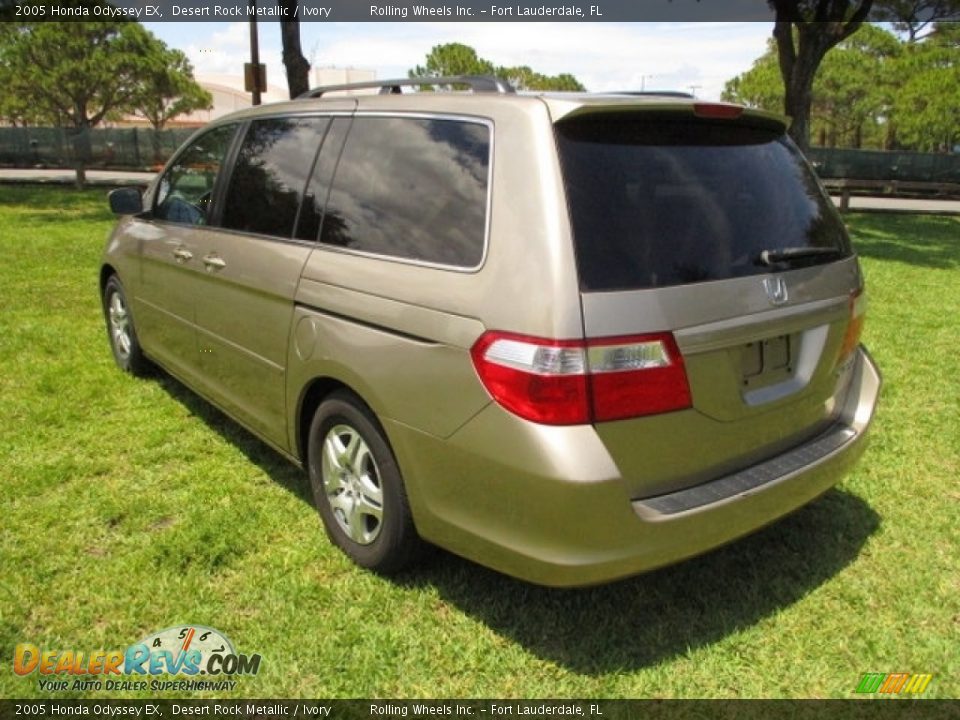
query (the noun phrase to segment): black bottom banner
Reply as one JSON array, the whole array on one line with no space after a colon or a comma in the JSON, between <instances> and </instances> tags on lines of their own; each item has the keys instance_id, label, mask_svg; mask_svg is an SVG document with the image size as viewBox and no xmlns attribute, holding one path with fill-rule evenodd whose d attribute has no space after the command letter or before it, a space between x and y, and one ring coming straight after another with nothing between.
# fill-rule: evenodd
<instances>
[{"instance_id":1,"label":"black bottom banner","mask_svg":"<svg viewBox=\"0 0 960 720\"><path fill-rule=\"evenodd\" d=\"M139 718L181 720L188 718L315 718L319 720L335 719L458 718L477 720L491 718L517 720L591 718L595 720L725 719L763 720L781 718L792 720L840 719L889 720L904 718L923 720L960 719L960 700L834 700L822 701L792 700L377 700L281 700L261 699L239 700L105 700L43 699L39 700L0 700L0 720L24 719L28 720L76 718Z\"/></svg>"}]
</instances>

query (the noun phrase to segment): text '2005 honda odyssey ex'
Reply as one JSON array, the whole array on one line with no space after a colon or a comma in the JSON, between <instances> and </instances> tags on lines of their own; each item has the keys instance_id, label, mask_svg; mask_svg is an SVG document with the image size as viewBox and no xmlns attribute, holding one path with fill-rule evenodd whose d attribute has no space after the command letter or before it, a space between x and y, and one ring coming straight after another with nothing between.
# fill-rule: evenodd
<instances>
[{"instance_id":1,"label":"text '2005 honda odyssey ex'","mask_svg":"<svg viewBox=\"0 0 960 720\"><path fill-rule=\"evenodd\" d=\"M102 259L101 291L112 350L120 367L137 374L155 362L306 470L329 538L360 565L387 573L409 564L425 541L517 577L552 586L604 582L689 557L759 528L815 498L837 482L861 453L880 387L879 373L859 341L865 306L861 273L843 224L778 118L740 107L666 95L521 95L492 78L460 78L472 92L402 92L401 86L447 81L387 81L377 94L347 95L322 87L295 101L245 110L215 121L188 141L145 192L115 190L110 203L121 218Z\"/></svg>"}]
</instances>

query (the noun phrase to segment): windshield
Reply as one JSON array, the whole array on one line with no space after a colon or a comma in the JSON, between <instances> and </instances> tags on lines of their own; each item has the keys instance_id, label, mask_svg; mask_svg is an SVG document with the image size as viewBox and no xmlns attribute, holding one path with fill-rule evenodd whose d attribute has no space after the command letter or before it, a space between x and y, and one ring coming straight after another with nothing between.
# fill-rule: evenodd
<instances>
[{"instance_id":1,"label":"windshield","mask_svg":"<svg viewBox=\"0 0 960 720\"><path fill-rule=\"evenodd\" d=\"M793 253L790 267L828 262L851 254L849 241L836 209L824 194L800 152L785 135L765 129L646 112L642 115L592 116L571 119L555 126L583 291L593 291L652 288L771 272L771 267L760 260L762 252L803 248L825 248L836 253Z\"/></svg>"}]
</instances>

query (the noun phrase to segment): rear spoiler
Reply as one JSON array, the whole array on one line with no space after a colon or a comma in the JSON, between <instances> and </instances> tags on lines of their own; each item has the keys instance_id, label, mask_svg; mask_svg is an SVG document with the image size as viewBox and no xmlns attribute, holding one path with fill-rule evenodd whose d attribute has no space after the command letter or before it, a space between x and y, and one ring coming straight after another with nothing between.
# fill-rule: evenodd
<instances>
[{"instance_id":1,"label":"rear spoiler","mask_svg":"<svg viewBox=\"0 0 960 720\"><path fill-rule=\"evenodd\" d=\"M665 96L638 97L621 95L604 97L602 102L579 102L556 98L544 98L554 123L559 123L575 118L582 118L589 115L619 115L635 113L645 115L652 114L731 122L784 133L788 124L788 118L776 114L731 103L709 102Z\"/></svg>"}]
</instances>

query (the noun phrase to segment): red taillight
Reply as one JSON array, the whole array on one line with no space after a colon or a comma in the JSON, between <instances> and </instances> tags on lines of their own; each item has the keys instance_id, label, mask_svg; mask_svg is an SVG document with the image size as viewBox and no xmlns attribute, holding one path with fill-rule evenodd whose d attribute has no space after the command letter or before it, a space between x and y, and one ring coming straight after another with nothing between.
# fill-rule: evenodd
<instances>
[{"instance_id":1,"label":"red taillight","mask_svg":"<svg viewBox=\"0 0 960 720\"><path fill-rule=\"evenodd\" d=\"M850 315L848 325L841 346L838 358L838 364L844 363L856 349L859 344L865 319L866 303L866 296L861 288L851 293L849 303Z\"/></svg>"},{"instance_id":2,"label":"red taillight","mask_svg":"<svg viewBox=\"0 0 960 720\"><path fill-rule=\"evenodd\" d=\"M593 417L594 421L604 421L662 413L691 407L692 401L682 356L671 333L660 333L647 335L600 339L588 342L588 359Z\"/></svg>"},{"instance_id":3,"label":"red taillight","mask_svg":"<svg viewBox=\"0 0 960 720\"><path fill-rule=\"evenodd\" d=\"M694 103L693 107L693 111L695 115L702 118L721 119L734 119L740 117L743 112L743 107L737 105L717 103Z\"/></svg>"},{"instance_id":4,"label":"red taillight","mask_svg":"<svg viewBox=\"0 0 960 720\"><path fill-rule=\"evenodd\" d=\"M559 425L585 423L589 413L587 394L586 365L583 344L577 341L546 340L515 334L488 332L481 336L471 350L473 361L483 384L494 399L508 410L526 419L539 423Z\"/></svg>"},{"instance_id":5,"label":"red taillight","mask_svg":"<svg viewBox=\"0 0 960 720\"><path fill-rule=\"evenodd\" d=\"M487 332L475 344L470 352L479 376L488 391L499 404L521 417L538 423L558 425L582 424L654 414L691 407L691 397L682 358L671 333L604 338L590 341L550 340L507 333Z\"/></svg>"}]
</instances>

